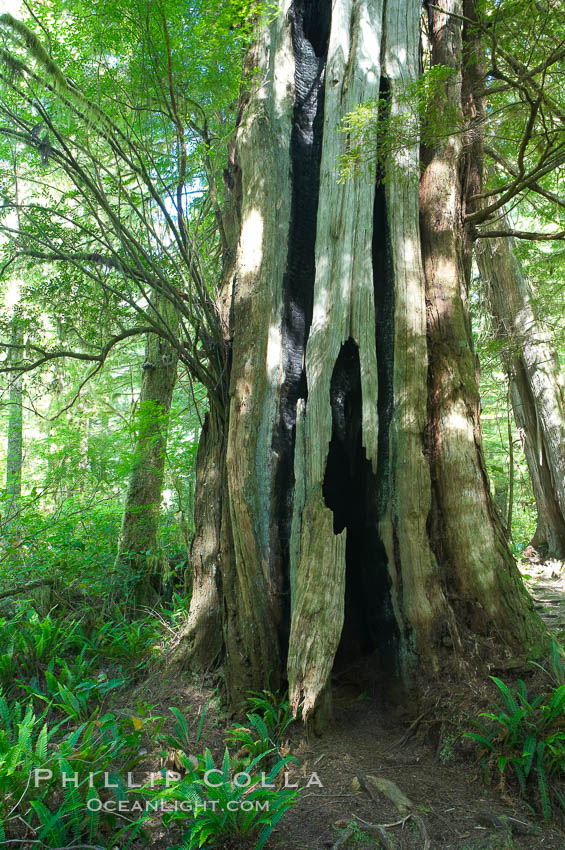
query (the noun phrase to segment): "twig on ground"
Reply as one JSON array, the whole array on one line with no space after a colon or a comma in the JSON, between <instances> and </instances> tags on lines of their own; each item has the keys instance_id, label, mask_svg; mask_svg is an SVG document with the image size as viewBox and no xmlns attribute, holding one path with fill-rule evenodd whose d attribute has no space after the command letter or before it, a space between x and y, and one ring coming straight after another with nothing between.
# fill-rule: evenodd
<instances>
[{"instance_id":1,"label":"twig on ground","mask_svg":"<svg viewBox=\"0 0 565 850\"><path fill-rule=\"evenodd\" d=\"M423 718L431 711L431 706L422 712L410 725L404 734L399 739L384 750L385 753L395 748L401 748L405 745L416 730Z\"/></svg>"},{"instance_id":2,"label":"twig on ground","mask_svg":"<svg viewBox=\"0 0 565 850\"><path fill-rule=\"evenodd\" d=\"M405 823L409 820L410 816L409 814L402 818L402 819L392 823L386 824L380 824L379 826L384 829L390 829L399 826L403 827ZM355 814L355 818L358 820L368 828L374 827L375 825L365 820L361 817Z\"/></svg>"}]
</instances>

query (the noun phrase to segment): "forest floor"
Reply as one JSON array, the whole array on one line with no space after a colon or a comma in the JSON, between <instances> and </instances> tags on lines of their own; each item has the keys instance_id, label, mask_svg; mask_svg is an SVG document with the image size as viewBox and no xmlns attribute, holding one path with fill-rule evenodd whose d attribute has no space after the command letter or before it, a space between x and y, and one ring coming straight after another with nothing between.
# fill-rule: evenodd
<instances>
[{"instance_id":1,"label":"forest floor","mask_svg":"<svg viewBox=\"0 0 565 850\"><path fill-rule=\"evenodd\" d=\"M335 687L334 724L322 737L306 736L303 728L292 729L285 747L300 760L288 781L298 783L302 794L276 828L267 846L276 850L324 850L332 848L384 848L388 850L530 850L565 850L565 831L543 824L511 788L505 788L494 778L486 786L476 749L463 734L473 728L469 721L497 701L493 686L487 679L481 692L455 692L451 689L431 694L425 711L418 716L388 705L377 694L359 693L354 671L349 681ZM135 699L147 699L163 716L172 703L188 714L195 729L206 705L207 711L199 744L220 756L228 722L212 688L188 675L169 679L155 674L136 688ZM565 564L530 558L521 568L543 618L561 638L565 629ZM151 828L151 842L155 850L163 850L180 841L180 830L165 829L157 820ZM379 838L373 825L386 825L385 838ZM407 799L393 802L400 791Z\"/></svg>"},{"instance_id":2,"label":"forest floor","mask_svg":"<svg viewBox=\"0 0 565 850\"><path fill-rule=\"evenodd\" d=\"M539 787L530 775L531 808L521 796L511 774L502 785L495 757L505 750L504 726L494 739L496 750L486 777L478 745L465 734L477 730L473 723L502 700L488 672L513 687L522 678L529 695L557 693L561 674L551 682L546 672L524 659L509 659L471 669L473 654L458 658L465 670L460 676L432 682L417 705L394 701L390 685L367 678L374 667L366 658L356 669L340 670L332 682L334 721L320 738L295 722L283 734L261 733L263 745L296 759L288 768L288 783L299 785L299 794L265 845L272 850L494 850L565 850L564 821L545 825L539 814ZM84 765L122 772L132 760L136 784L151 785L165 769L182 772L186 756L200 756L209 747L216 766L220 766L227 742L231 756L230 768L252 758L242 746L241 728L225 712L216 674L204 678L168 667L162 660L178 627L176 609L149 612L153 619L128 622L119 608L80 637L81 653L70 642L82 621L66 619L66 614L42 617L24 607L14 621L4 620L7 651L16 644L25 655L8 681L9 704L0 700L0 766L0 845L16 843L17 850L34 850L38 847L97 847L164 850L181 846L192 815L167 822L172 813L169 798L164 811L141 816L126 808L127 816L100 818L98 843L77 844L78 836L60 841L54 827L45 842L31 811L38 794L29 782L17 784L2 753L9 742L8 756L17 750L4 715L13 712L12 733L19 723L33 727L36 737L43 722L42 707L47 700L49 735L59 735L37 764L56 765L64 744ZM565 562L545 561L531 552L520 567L540 614L562 647L565 641ZM46 799L55 818L70 824L76 805L56 810L63 798L55 784ZM213 843L215 850L251 850L255 843ZM7 793L9 834L2 835L2 793ZM155 799L145 788L127 795L127 803ZM35 764L24 746L20 772ZM27 716L17 701L32 693ZM186 800L193 785L178 788L179 799ZM99 704L87 701L95 688L100 688ZM544 741L555 729L545 726L540 734ZM0 640L0 661L6 665L12 656L3 654ZM276 696L276 712L289 705ZM535 722L546 714L538 707ZM518 761L524 754L520 738ZM47 691L54 680L57 690Z\"/></svg>"}]
</instances>

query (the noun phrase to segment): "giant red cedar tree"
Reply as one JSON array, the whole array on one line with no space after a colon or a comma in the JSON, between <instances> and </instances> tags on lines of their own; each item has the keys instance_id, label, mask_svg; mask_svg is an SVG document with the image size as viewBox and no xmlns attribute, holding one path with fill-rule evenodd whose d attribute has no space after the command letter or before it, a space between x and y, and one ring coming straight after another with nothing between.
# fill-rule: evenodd
<instances>
[{"instance_id":1,"label":"giant red cedar tree","mask_svg":"<svg viewBox=\"0 0 565 850\"><path fill-rule=\"evenodd\" d=\"M238 247L229 258L222 304L233 337L225 419L214 412L204 429L197 467L197 533L193 550L195 580L188 643L194 665L207 666L222 656L229 695L234 704L249 690L288 679L292 706L308 714L326 705L332 669L358 664L376 678L395 673L407 684L417 684L420 673L429 678L464 652L469 636L478 647L490 637L519 651L539 640L542 631L512 559L491 502L482 456L475 366L467 304L471 240L463 224L468 174L480 174L459 134L427 154L418 190L419 154L417 146L398 152L385 181L363 172L343 184L337 181L337 158L348 145L339 120L361 102L381 96L409 122L413 118L400 93L418 74L420 4L414 0L279 0L279 15L264 23L248 61L253 80L243 97L232 163L232 204L239 212ZM456 68L446 93L451 105L462 109L462 34L459 18L432 11L432 60ZM461 0L444 0L445 10L462 15Z\"/></svg>"}]
</instances>

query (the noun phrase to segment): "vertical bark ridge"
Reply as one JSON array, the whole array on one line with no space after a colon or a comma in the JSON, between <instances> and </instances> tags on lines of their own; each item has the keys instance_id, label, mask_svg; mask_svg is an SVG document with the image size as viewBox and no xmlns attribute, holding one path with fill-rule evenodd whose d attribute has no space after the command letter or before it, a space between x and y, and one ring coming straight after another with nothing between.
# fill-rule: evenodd
<instances>
[{"instance_id":1,"label":"vertical bark ridge","mask_svg":"<svg viewBox=\"0 0 565 850\"><path fill-rule=\"evenodd\" d=\"M377 411L378 415L377 475L378 481L377 517L380 522L391 494L389 469L390 457L390 428L393 416L394 394L395 289L393 251L387 201L385 165L380 162L377 167L372 225L373 225L371 251L372 257L373 289L375 309L375 343L377 359L378 393ZM390 84L387 77L383 75L380 82L379 100L390 112Z\"/></svg>"},{"instance_id":2,"label":"vertical bark ridge","mask_svg":"<svg viewBox=\"0 0 565 850\"><path fill-rule=\"evenodd\" d=\"M224 618L224 638L227 657L226 681L231 704L240 703L248 690L263 687L267 674L276 688L280 674L280 654L277 630L281 619L283 589L278 561L274 555L278 534L273 495L275 467L272 456L273 429L277 417L283 365L282 329L283 279L286 263L290 215L291 181L290 143L295 93L293 48L288 14L292 4L285 0L280 13L270 24L265 23L249 61L250 68L258 69L241 118L236 140L238 163L241 173L241 228L236 260L233 293L233 336L228 439L226 458L228 498L232 539L226 542L229 551L222 551L222 577L226 602L238 608L238 615Z\"/></svg>"},{"instance_id":3,"label":"vertical bark ridge","mask_svg":"<svg viewBox=\"0 0 565 850\"><path fill-rule=\"evenodd\" d=\"M427 355L425 289L420 247L418 178L420 169L418 144L398 150L393 147L384 193L390 244L390 258L394 300L394 360L392 366L393 406L389 437L390 461L386 470L385 512L381 521L381 534L386 547L392 584L391 595L400 637L399 665L405 684L411 684L417 662L426 664L431 672L438 669L442 637L457 644L457 630L446 601L435 556L430 546L427 527L431 506L430 470L424 455L422 438L426 427L426 386L428 362ZM419 0L387 0L383 57L383 71L388 81L391 116L410 125L415 119L404 99L405 85L418 77L419 53Z\"/></svg>"}]
</instances>

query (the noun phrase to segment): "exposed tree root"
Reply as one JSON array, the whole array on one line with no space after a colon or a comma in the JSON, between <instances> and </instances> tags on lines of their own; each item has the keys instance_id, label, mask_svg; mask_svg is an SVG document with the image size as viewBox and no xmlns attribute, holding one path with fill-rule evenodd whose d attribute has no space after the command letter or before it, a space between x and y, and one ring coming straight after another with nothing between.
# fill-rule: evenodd
<instances>
[{"instance_id":1,"label":"exposed tree root","mask_svg":"<svg viewBox=\"0 0 565 850\"><path fill-rule=\"evenodd\" d=\"M422 840L422 850L430 850L431 844L424 821L419 815L412 812L401 819L392 823L384 824L376 824L366 821L358 815L354 815L350 821L337 821L335 825L342 828L347 826L351 823L356 823L362 830L377 835L380 843L385 850L395 850L395 845L386 833L386 829L392 829L399 826L403 828L410 819L415 823L420 833ZM332 847L332 850L336 850L346 844L355 834L353 828L349 827L345 833L339 837Z\"/></svg>"},{"instance_id":2,"label":"exposed tree root","mask_svg":"<svg viewBox=\"0 0 565 850\"><path fill-rule=\"evenodd\" d=\"M355 833L353 829L349 828L343 835L339 837L335 843L332 846L331 850L337 850L341 847L345 845L349 840L349 839L353 837Z\"/></svg>"}]
</instances>

